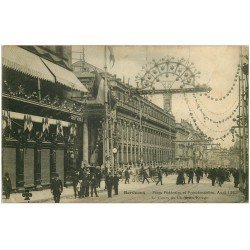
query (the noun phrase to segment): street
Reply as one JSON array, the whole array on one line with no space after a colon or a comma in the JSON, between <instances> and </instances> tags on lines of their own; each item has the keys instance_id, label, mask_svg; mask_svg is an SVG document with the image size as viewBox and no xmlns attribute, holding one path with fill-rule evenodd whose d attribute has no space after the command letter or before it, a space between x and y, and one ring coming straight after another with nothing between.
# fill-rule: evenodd
<instances>
[{"instance_id":1,"label":"street","mask_svg":"<svg viewBox=\"0 0 250 250\"><path fill-rule=\"evenodd\" d=\"M130 182L130 184L124 184L124 181L120 182L119 189L119 195L112 195L112 199L107 197L107 191L100 191L98 195L100 197L88 197L80 199L71 197L62 198L60 202L68 203L66 202L81 203L105 203L109 202L114 203L154 203L152 202L160 203L164 203L168 202L173 203L207 203L211 202L228 203L244 202L244 196L238 189L233 187L233 182L225 182L221 188L217 183L215 187L211 185L211 181L205 177L201 180L199 184L196 183L194 177L194 184L175 185L176 175L171 175L167 177L163 177L163 185L158 184L157 187L154 182L149 183L145 182L144 184L137 182ZM103 189L104 182L103 181L101 190Z\"/></svg>"}]
</instances>

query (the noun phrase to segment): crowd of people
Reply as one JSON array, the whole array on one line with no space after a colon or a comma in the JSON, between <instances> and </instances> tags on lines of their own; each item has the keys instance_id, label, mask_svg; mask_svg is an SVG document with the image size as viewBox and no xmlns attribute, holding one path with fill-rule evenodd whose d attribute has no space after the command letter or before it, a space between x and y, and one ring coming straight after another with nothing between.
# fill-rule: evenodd
<instances>
[{"instance_id":1,"label":"crowd of people","mask_svg":"<svg viewBox=\"0 0 250 250\"><path fill-rule=\"evenodd\" d=\"M230 177L232 176L234 181L234 186L236 189L239 185L240 179L240 173L238 169L234 168L221 167L213 168L206 167L202 168L201 167L193 168L176 168L173 166L152 165L146 166L145 164L137 167L129 166L125 166L112 169L105 166L97 166L82 164L80 168L76 169L72 169L71 177L72 179L72 184L74 192L74 197L83 199L89 197L98 197L98 189L102 188L107 191L108 198L111 198L113 194L118 196L119 192L119 183L124 181L124 184L128 185L132 182L148 183L153 182L157 185L163 185L163 176L173 175L177 175L176 181L176 185L193 184L194 180L198 184L203 177L210 179L212 186L218 185L222 186L224 182L230 181ZM55 203L60 203L60 197L63 191L63 183L60 179L58 174L55 174L52 179L50 187ZM9 174L5 173L3 180L3 191L7 199L9 200L12 189L11 180Z\"/></svg>"},{"instance_id":2,"label":"crowd of people","mask_svg":"<svg viewBox=\"0 0 250 250\"><path fill-rule=\"evenodd\" d=\"M176 184L178 185L182 184L180 185L186 184L185 180L185 176L189 177L188 178L188 184L192 183L192 185L194 181L193 180L195 176L196 178L196 183L199 183L201 178L205 175L207 178L211 180L212 186L215 186L216 182L219 186L222 186L224 182L228 182L230 181L230 177L232 174L234 181L234 187L238 187L239 183L239 179L240 173L238 169L234 168L219 167L215 168L207 168L209 167L202 168L198 167L196 168L186 168L184 169L182 168L177 171L177 175L178 173Z\"/></svg>"}]
</instances>

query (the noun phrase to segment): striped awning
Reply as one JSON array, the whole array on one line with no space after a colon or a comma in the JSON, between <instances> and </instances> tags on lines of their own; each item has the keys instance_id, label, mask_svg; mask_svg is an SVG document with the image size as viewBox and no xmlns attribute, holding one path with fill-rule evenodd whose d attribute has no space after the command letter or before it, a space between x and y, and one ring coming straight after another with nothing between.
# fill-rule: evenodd
<instances>
[{"instance_id":1,"label":"striped awning","mask_svg":"<svg viewBox=\"0 0 250 250\"><path fill-rule=\"evenodd\" d=\"M82 84L74 74L74 73L62 67L47 60L43 58L41 58L42 60L50 70L56 78L56 81L70 88L83 92L88 92L87 88Z\"/></svg>"},{"instance_id":2,"label":"striped awning","mask_svg":"<svg viewBox=\"0 0 250 250\"><path fill-rule=\"evenodd\" d=\"M17 46L3 46L2 51L2 64L7 67L15 70L29 75L37 78L47 80L51 82L55 82L55 78L54 77L41 60L40 57L28 51Z\"/></svg>"}]
</instances>

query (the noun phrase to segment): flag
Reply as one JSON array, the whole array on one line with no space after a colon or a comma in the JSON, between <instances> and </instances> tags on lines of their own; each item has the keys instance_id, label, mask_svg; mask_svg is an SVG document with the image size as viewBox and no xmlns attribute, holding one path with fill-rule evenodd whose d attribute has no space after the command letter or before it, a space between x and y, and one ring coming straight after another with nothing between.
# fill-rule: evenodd
<instances>
[{"instance_id":1,"label":"flag","mask_svg":"<svg viewBox=\"0 0 250 250\"><path fill-rule=\"evenodd\" d=\"M11 129L12 121L11 123L10 113L11 112L7 111L7 125L9 128L10 129Z\"/></svg>"},{"instance_id":2,"label":"flag","mask_svg":"<svg viewBox=\"0 0 250 250\"><path fill-rule=\"evenodd\" d=\"M63 136L63 129L62 125L60 121L58 121L57 124L57 135L59 135Z\"/></svg>"},{"instance_id":3,"label":"flag","mask_svg":"<svg viewBox=\"0 0 250 250\"><path fill-rule=\"evenodd\" d=\"M24 115L24 131L28 130L27 129L28 124L27 123L27 117L28 116Z\"/></svg>"},{"instance_id":4,"label":"flag","mask_svg":"<svg viewBox=\"0 0 250 250\"><path fill-rule=\"evenodd\" d=\"M27 116L27 128L30 133L33 127L33 124L31 116L29 116L31 115Z\"/></svg>"},{"instance_id":5,"label":"flag","mask_svg":"<svg viewBox=\"0 0 250 250\"><path fill-rule=\"evenodd\" d=\"M42 121L43 124L42 127L43 125L42 130L43 134L47 129L47 132L49 132L49 121L47 117L45 118L43 118Z\"/></svg>"},{"instance_id":6,"label":"flag","mask_svg":"<svg viewBox=\"0 0 250 250\"><path fill-rule=\"evenodd\" d=\"M7 117L5 111L3 111L2 114L3 123L2 126L4 130L8 125Z\"/></svg>"},{"instance_id":7,"label":"flag","mask_svg":"<svg viewBox=\"0 0 250 250\"><path fill-rule=\"evenodd\" d=\"M115 60L113 49L113 47L111 46L107 46L107 50L108 48L110 55L109 56L110 64L112 61L112 68L114 66Z\"/></svg>"}]
</instances>

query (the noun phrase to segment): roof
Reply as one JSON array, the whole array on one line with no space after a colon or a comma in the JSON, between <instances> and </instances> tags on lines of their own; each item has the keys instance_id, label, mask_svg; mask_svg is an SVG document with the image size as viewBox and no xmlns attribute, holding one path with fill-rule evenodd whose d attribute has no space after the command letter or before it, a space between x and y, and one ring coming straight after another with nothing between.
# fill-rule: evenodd
<instances>
[{"instance_id":1,"label":"roof","mask_svg":"<svg viewBox=\"0 0 250 250\"><path fill-rule=\"evenodd\" d=\"M42 58L35 54L31 52L17 46L3 46L2 60L2 64L7 67L31 76L37 78L49 81L54 83L57 82L62 84L70 88L83 92L88 92L87 88L82 84L74 74L74 73L69 70L47 60Z\"/></svg>"},{"instance_id":2,"label":"roof","mask_svg":"<svg viewBox=\"0 0 250 250\"><path fill-rule=\"evenodd\" d=\"M83 92L88 92L87 88L84 86L74 74L74 73L62 67L47 60L43 58L40 58L49 69L55 77L57 82L58 82L70 88Z\"/></svg>"},{"instance_id":3,"label":"roof","mask_svg":"<svg viewBox=\"0 0 250 250\"><path fill-rule=\"evenodd\" d=\"M74 72L75 75L79 78L91 78L95 77L95 74L93 73L88 72L84 71L86 72Z\"/></svg>"},{"instance_id":4,"label":"roof","mask_svg":"<svg viewBox=\"0 0 250 250\"><path fill-rule=\"evenodd\" d=\"M7 67L34 77L46 80L53 82L55 82L55 81L54 77L41 60L40 57L28 51L17 46L3 46L2 53L2 64Z\"/></svg>"}]
</instances>

